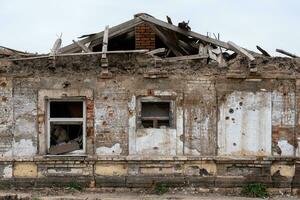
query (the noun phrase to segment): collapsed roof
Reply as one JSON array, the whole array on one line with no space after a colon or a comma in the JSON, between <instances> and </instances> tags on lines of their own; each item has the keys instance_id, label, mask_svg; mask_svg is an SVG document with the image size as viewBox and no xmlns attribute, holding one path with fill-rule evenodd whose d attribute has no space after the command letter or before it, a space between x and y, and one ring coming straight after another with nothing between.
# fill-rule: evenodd
<instances>
[{"instance_id":1,"label":"collapsed roof","mask_svg":"<svg viewBox=\"0 0 300 200\"><path fill-rule=\"evenodd\" d=\"M105 66L106 54L112 53L133 52L146 53L152 56L156 59L171 61L175 61L189 59L208 59L208 62L218 62L220 67L227 66L226 62L234 58L239 55L248 59L251 70L251 62L255 60L255 57L271 57L265 50L258 46L257 47L261 54L245 49L230 41L226 42L222 41L217 37L213 38L192 31L186 22L179 23L178 26L174 25L170 17L167 16L167 22L162 21L144 13L138 13L132 19L116 26L110 28L106 26L105 30L100 32L84 35L77 41L73 40L72 44L62 47L60 37L54 44L50 54L46 55L37 55L21 53L16 51L8 57L28 57L25 59L32 59L44 57L97 54L102 54L103 61ZM297 59L298 56L283 50L277 49L276 51ZM151 41L148 43L144 41L145 45L141 45L144 38L141 37L148 37ZM142 32L142 36L138 36L138 30ZM252 71L255 71L255 67L253 67ZM139 29L139 26L145 26Z\"/></svg>"}]
</instances>

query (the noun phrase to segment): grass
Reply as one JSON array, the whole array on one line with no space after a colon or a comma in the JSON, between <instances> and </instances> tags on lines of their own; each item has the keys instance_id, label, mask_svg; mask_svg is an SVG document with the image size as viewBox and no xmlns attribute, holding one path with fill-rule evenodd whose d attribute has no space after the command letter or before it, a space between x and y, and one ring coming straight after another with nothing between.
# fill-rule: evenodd
<instances>
[{"instance_id":1,"label":"grass","mask_svg":"<svg viewBox=\"0 0 300 200\"><path fill-rule=\"evenodd\" d=\"M69 189L74 189L80 191L82 190L82 186L79 184L75 182L70 182L72 183L67 184L66 188Z\"/></svg>"},{"instance_id":2,"label":"grass","mask_svg":"<svg viewBox=\"0 0 300 200\"><path fill-rule=\"evenodd\" d=\"M241 195L249 197L254 197L265 198L269 196L269 195L266 189L267 189L265 185L260 183L255 183L251 184L244 186L241 192Z\"/></svg>"},{"instance_id":3,"label":"grass","mask_svg":"<svg viewBox=\"0 0 300 200\"><path fill-rule=\"evenodd\" d=\"M166 184L161 183L157 183L154 188L154 193L160 195L164 194L164 193L168 192L169 189Z\"/></svg>"}]
</instances>

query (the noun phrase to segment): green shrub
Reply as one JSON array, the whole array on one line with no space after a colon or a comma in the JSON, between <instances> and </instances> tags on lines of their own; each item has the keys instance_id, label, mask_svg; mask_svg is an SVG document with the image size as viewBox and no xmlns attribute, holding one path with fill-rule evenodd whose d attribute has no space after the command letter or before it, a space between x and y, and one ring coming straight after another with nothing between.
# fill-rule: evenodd
<instances>
[{"instance_id":1,"label":"green shrub","mask_svg":"<svg viewBox=\"0 0 300 200\"><path fill-rule=\"evenodd\" d=\"M82 190L82 186L79 184L75 182L70 182L72 183L67 184L66 188L69 189L73 189L81 191Z\"/></svg>"},{"instance_id":2,"label":"green shrub","mask_svg":"<svg viewBox=\"0 0 300 200\"><path fill-rule=\"evenodd\" d=\"M168 192L169 189L168 188L166 184L161 183L157 183L155 186L154 190L155 194L161 195L167 192Z\"/></svg>"},{"instance_id":3,"label":"green shrub","mask_svg":"<svg viewBox=\"0 0 300 200\"><path fill-rule=\"evenodd\" d=\"M266 190L266 186L260 183L252 183L254 184L250 184L244 187L243 188L241 192L241 195L249 197L256 197L263 198L268 197L268 192Z\"/></svg>"}]
</instances>

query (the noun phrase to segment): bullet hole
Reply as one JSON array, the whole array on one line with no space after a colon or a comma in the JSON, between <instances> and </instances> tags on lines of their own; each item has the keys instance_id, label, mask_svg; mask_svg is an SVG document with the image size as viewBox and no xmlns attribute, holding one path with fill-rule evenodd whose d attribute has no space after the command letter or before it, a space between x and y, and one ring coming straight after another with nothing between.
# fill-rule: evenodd
<instances>
[{"instance_id":1,"label":"bullet hole","mask_svg":"<svg viewBox=\"0 0 300 200\"><path fill-rule=\"evenodd\" d=\"M2 87L6 87L7 85L7 83L5 82L1 82L0 86Z\"/></svg>"},{"instance_id":2,"label":"bullet hole","mask_svg":"<svg viewBox=\"0 0 300 200\"><path fill-rule=\"evenodd\" d=\"M48 69L53 72L57 69L53 66L49 66Z\"/></svg>"},{"instance_id":3,"label":"bullet hole","mask_svg":"<svg viewBox=\"0 0 300 200\"><path fill-rule=\"evenodd\" d=\"M238 144L234 143L233 142L233 146L236 146Z\"/></svg>"},{"instance_id":4,"label":"bullet hole","mask_svg":"<svg viewBox=\"0 0 300 200\"><path fill-rule=\"evenodd\" d=\"M243 104L243 102L239 102L239 105L242 106Z\"/></svg>"},{"instance_id":5,"label":"bullet hole","mask_svg":"<svg viewBox=\"0 0 300 200\"><path fill-rule=\"evenodd\" d=\"M238 108L237 106L236 110L240 109Z\"/></svg>"},{"instance_id":6,"label":"bullet hole","mask_svg":"<svg viewBox=\"0 0 300 200\"><path fill-rule=\"evenodd\" d=\"M243 135L245 135L244 131L242 134Z\"/></svg>"},{"instance_id":7,"label":"bullet hole","mask_svg":"<svg viewBox=\"0 0 300 200\"><path fill-rule=\"evenodd\" d=\"M153 147L154 150L158 150L158 147Z\"/></svg>"},{"instance_id":8,"label":"bullet hole","mask_svg":"<svg viewBox=\"0 0 300 200\"><path fill-rule=\"evenodd\" d=\"M106 96L105 95L104 100L107 100L109 98Z\"/></svg>"},{"instance_id":9,"label":"bullet hole","mask_svg":"<svg viewBox=\"0 0 300 200\"><path fill-rule=\"evenodd\" d=\"M286 96L287 94L288 93L283 93L283 96Z\"/></svg>"},{"instance_id":10,"label":"bullet hole","mask_svg":"<svg viewBox=\"0 0 300 200\"><path fill-rule=\"evenodd\" d=\"M104 120L102 123L103 126L106 126L107 124L106 120L105 122Z\"/></svg>"},{"instance_id":11,"label":"bullet hole","mask_svg":"<svg viewBox=\"0 0 300 200\"><path fill-rule=\"evenodd\" d=\"M113 153L115 153L114 149L112 152Z\"/></svg>"},{"instance_id":12,"label":"bullet hole","mask_svg":"<svg viewBox=\"0 0 300 200\"><path fill-rule=\"evenodd\" d=\"M255 109L252 110L255 111Z\"/></svg>"},{"instance_id":13,"label":"bullet hole","mask_svg":"<svg viewBox=\"0 0 300 200\"><path fill-rule=\"evenodd\" d=\"M230 108L229 111L229 113L232 113L230 114L234 113L234 109Z\"/></svg>"},{"instance_id":14,"label":"bullet hole","mask_svg":"<svg viewBox=\"0 0 300 200\"><path fill-rule=\"evenodd\" d=\"M229 120L229 117L227 116L226 115L225 120Z\"/></svg>"},{"instance_id":15,"label":"bullet hole","mask_svg":"<svg viewBox=\"0 0 300 200\"><path fill-rule=\"evenodd\" d=\"M70 86L72 84L70 82L66 81L63 83L63 88L66 88Z\"/></svg>"},{"instance_id":16,"label":"bullet hole","mask_svg":"<svg viewBox=\"0 0 300 200\"><path fill-rule=\"evenodd\" d=\"M195 117L194 120L195 121L199 118Z\"/></svg>"}]
</instances>

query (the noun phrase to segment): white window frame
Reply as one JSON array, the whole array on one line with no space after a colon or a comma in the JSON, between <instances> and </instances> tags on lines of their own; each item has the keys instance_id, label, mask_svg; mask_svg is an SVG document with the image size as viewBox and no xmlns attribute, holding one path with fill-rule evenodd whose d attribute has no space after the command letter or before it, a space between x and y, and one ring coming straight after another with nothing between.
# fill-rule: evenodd
<instances>
[{"instance_id":1,"label":"white window frame","mask_svg":"<svg viewBox=\"0 0 300 200\"><path fill-rule=\"evenodd\" d=\"M142 123L142 114L141 116L142 108L142 103L145 102L150 102L154 103L157 102L157 103L161 102L165 102L170 103L170 107L169 124L170 126L166 128L171 129L176 129L176 106L175 99L171 97L167 96L168 97L162 96L164 97L159 96L151 97L140 96L142 97L138 97L138 108L137 106L138 112L138 119L137 117L138 123L138 129L148 129L146 128L141 127ZM162 129L160 128L155 128L158 129Z\"/></svg>"},{"instance_id":2,"label":"white window frame","mask_svg":"<svg viewBox=\"0 0 300 200\"><path fill-rule=\"evenodd\" d=\"M47 102L47 152L48 150L49 152L51 135L50 130L50 123L53 122L67 122L65 123L71 122L69 123L76 122L82 122L83 144L83 149L81 150L77 150L72 152L66 153L68 154L82 154L86 153L86 101L80 98L80 99L73 98L71 99L49 99ZM82 102L83 104L83 114L82 118L50 118L50 103L53 102L60 102Z\"/></svg>"}]
</instances>

